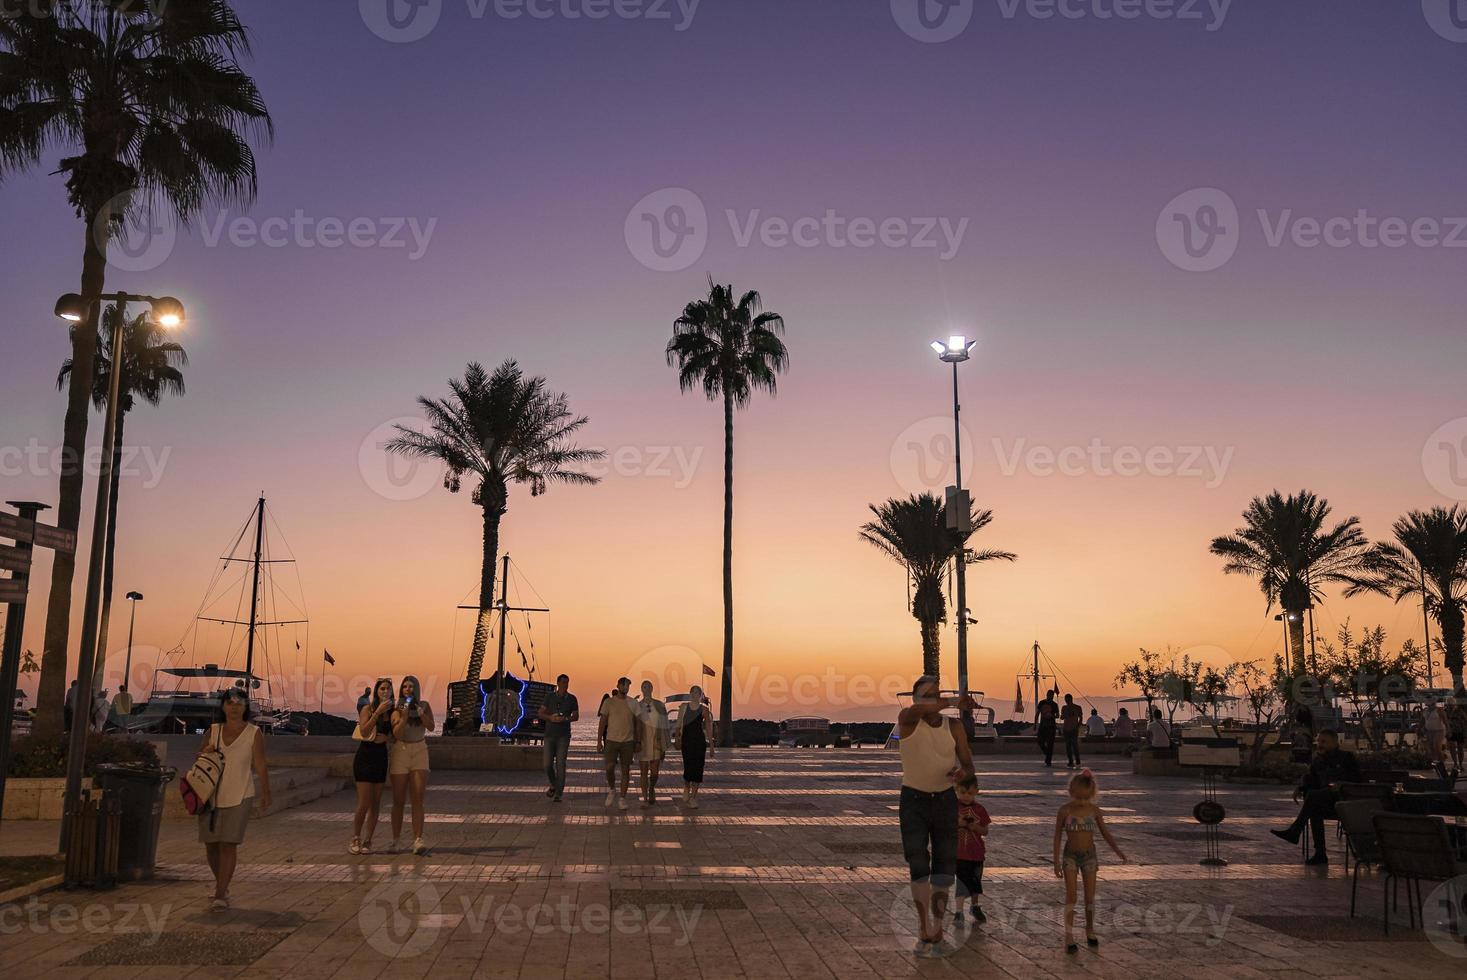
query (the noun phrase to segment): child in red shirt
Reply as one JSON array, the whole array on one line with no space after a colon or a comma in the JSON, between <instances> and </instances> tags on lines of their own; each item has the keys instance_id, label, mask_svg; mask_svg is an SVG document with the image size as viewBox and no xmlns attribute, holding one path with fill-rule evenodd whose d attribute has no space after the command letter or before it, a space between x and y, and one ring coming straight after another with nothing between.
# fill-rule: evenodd
<instances>
[{"instance_id":1,"label":"child in red shirt","mask_svg":"<svg viewBox=\"0 0 1467 980\"><path fill-rule=\"evenodd\" d=\"M955 916L961 919L962 911L960 902L962 890L966 890L971 901L971 914L975 922L981 923L987 920L979 904L979 897L982 893L982 874L986 852L985 839L991 823L990 816L984 807L977 802L978 786L974 776L966 776L957 783L959 837L956 874L960 884L959 901Z\"/></svg>"}]
</instances>

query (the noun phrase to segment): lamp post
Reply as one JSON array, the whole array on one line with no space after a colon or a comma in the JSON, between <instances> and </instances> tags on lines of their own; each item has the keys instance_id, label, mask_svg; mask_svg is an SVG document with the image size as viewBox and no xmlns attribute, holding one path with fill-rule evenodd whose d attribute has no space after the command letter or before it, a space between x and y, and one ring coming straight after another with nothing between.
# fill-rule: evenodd
<instances>
[{"instance_id":1,"label":"lamp post","mask_svg":"<svg viewBox=\"0 0 1467 980\"><path fill-rule=\"evenodd\" d=\"M966 596L966 537L970 530L969 523L970 513L969 498L962 486L960 405L957 368L959 364L969 360L978 343L963 336L951 336L947 342L933 341L930 345L941 361L952 365L953 393L954 455L955 467L953 492L947 497L948 525L954 532L958 540L956 575L958 685L960 697L968 694L967 630L969 618ZM971 735L973 726L971 712L964 710L962 718L965 732Z\"/></svg>"},{"instance_id":2,"label":"lamp post","mask_svg":"<svg viewBox=\"0 0 1467 980\"><path fill-rule=\"evenodd\" d=\"M135 621L137 603L145 598L139 591L129 591L126 595L126 599L131 603L131 607L128 638L125 666L122 682L130 694L130 667Z\"/></svg>"},{"instance_id":3,"label":"lamp post","mask_svg":"<svg viewBox=\"0 0 1467 980\"><path fill-rule=\"evenodd\" d=\"M108 511L122 374L125 366L124 341L127 303L135 301L148 303L158 324L169 329L181 327L185 320L183 303L172 297L139 296L120 292L96 296L97 324L102 323L102 305L111 301L119 308L110 337L113 362L104 419L101 459L98 479L76 679L77 698L69 740L65 792L59 850L67 852L72 822L80 804L80 786L85 759L86 739L92 712L92 682L95 664ZM56 303L55 315L72 324L87 324L92 305L83 297L75 293L63 295Z\"/></svg>"}]
</instances>

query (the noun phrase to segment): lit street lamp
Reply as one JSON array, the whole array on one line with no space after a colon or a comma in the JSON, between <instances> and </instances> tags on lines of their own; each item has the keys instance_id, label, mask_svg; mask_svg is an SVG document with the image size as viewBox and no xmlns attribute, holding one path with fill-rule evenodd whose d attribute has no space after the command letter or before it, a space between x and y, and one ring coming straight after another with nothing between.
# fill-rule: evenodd
<instances>
[{"instance_id":1,"label":"lit street lamp","mask_svg":"<svg viewBox=\"0 0 1467 980\"><path fill-rule=\"evenodd\" d=\"M951 336L947 342L933 341L931 347L942 362L952 364L953 386L954 451L955 468L954 484L947 496L946 502L948 527L957 535L960 543L956 565L957 645L959 695L966 696L968 692L967 628L969 624L969 613L966 597L966 535L969 531L970 508L968 495L962 488L960 407L957 368L959 364L969 360L978 343L963 336ZM964 710L963 715L964 730L971 736L973 728L971 712Z\"/></svg>"},{"instance_id":2,"label":"lit street lamp","mask_svg":"<svg viewBox=\"0 0 1467 980\"><path fill-rule=\"evenodd\" d=\"M69 293L57 299L55 315L72 324L101 323L102 305L111 301L118 309L110 338L113 363L103 425L103 437L80 642L76 683L78 699L69 738L64 806L59 851L67 852L72 822L80 806L80 787L85 758L86 739L92 712L92 685L95 663L110 492L124 358L124 329L127 303L134 301L149 303L156 323L170 329L181 327L185 321L184 305L176 298L132 295L122 292L96 296L95 307L79 294ZM90 318L94 308L97 318Z\"/></svg>"}]
</instances>

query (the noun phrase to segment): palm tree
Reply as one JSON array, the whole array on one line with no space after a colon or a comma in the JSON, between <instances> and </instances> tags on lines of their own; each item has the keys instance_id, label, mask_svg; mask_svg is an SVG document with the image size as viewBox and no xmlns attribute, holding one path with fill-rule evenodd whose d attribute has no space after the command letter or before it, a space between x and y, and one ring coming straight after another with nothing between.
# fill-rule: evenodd
<instances>
[{"instance_id":1,"label":"palm tree","mask_svg":"<svg viewBox=\"0 0 1467 980\"><path fill-rule=\"evenodd\" d=\"M1394 542L1379 542L1372 552L1373 571L1358 578L1346 595L1370 591L1392 596L1397 603L1408 598L1419 598L1425 609L1439 625L1446 669L1452 674L1454 692L1463 688L1464 622L1467 618L1467 508L1455 505L1450 508L1436 507L1426 512L1413 511L1393 523Z\"/></svg>"},{"instance_id":2,"label":"palm tree","mask_svg":"<svg viewBox=\"0 0 1467 980\"><path fill-rule=\"evenodd\" d=\"M1243 514L1244 524L1231 535L1216 537L1209 548L1213 554L1226 559L1225 573L1257 576L1270 611L1276 602L1285 613L1292 652L1292 667L1297 675L1306 672L1304 653L1304 616L1316 600L1324 600L1319 587L1326 583L1356 584L1359 575L1370 568L1370 549L1355 516L1326 527L1331 510L1329 503L1308 490L1285 497L1275 490L1266 497L1255 497Z\"/></svg>"},{"instance_id":3,"label":"palm tree","mask_svg":"<svg viewBox=\"0 0 1467 980\"><path fill-rule=\"evenodd\" d=\"M255 161L248 137L270 138L272 123L255 84L238 66L249 48L246 32L226 0L29 0L0 16L0 177L40 165L48 151L66 146L76 154L61 158L55 172L65 174L68 200L83 223L81 294L91 313L72 337L73 376L68 391L57 514L60 527L76 532L81 514L88 408L94 385L99 298L104 289L107 247L124 220L138 218L165 204L186 220L210 203L248 203L256 189ZM37 735L53 735L60 731L75 557L58 552L53 561L35 726Z\"/></svg>"},{"instance_id":4,"label":"palm tree","mask_svg":"<svg viewBox=\"0 0 1467 980\"><path fill-rule=\"evenodd\" d=\"M945 506L934 494L925 493L905 499L890 499L880 506L869 506L875 519L862 526L858 536L904 567L912 584L911 613L919 622L924 674L937 677L940 671L940 626L946 622L946 603L942 587L943 571L963 546L969 564L998 560L1015 561L1017 556L1011 552L990 550L974 551L966 549L967 538L989 525L993 518L992 511L973 508L970 515L970 532L960 537L948 527Z\"/></svg>"},{"instance_id":5,"label":"palm tree","mask_svg":"<svg viewBox=\"0 0 1467 980\"><path fill-rule=\"evenodd\" d=\"M465 474L477 481L471 497L482 513L482 556L478 619L467 669L467 684L454 708L461 719L472 706L493 621L500 524L507 510L510 483L528 484L532 496L542 495L551 483L592 485L600 479L572 467L602 460L603 451L576 447L569 439L590 420L570 413L566 395L549 391L544 377L526 377L515 360L506 360L490 376L479 363L469 363L462 379L449 380L450 396L444 399L418 398L430 429L421 432L400 425L385 449L411 457L442 463L446 468L444 485L450 492L459 493Z\"/></svg>"},{"instance_id":6,"label":"palm tree","mask_svg":"<svg viewBox=\"0 0 1467 980\"><path fill-rule=\"evenodd\" d=\"M777 313L763 311L761 294L751 289L736 300L733 286L715 284L710 277L708 298L690 302L674 323L674 333L665 350L668 365L678 367L680 390L686 392L700 387L710 401L722 399L724 411L724 479L723 578L724 639L719 720L721 746L733 745L732 682L734 650L732 569L734 410L746 407L757 389L776 394L777 376L788 368L788 351L779 336L784 330L784 319Z\"/></svg>"},{"instance_id":7,"label":"palm tree","mask_svg":"<svg viewBox=\"0 0 1467 980\"><path fill-rule=\"evenodd\" d=\"M168 339L168 333L145 312L124 325L123 356L119 386L120 394L109 495L101 615L98 630L96 670L93 675L94 689L101 690L103 677L100 669L106 661L108 625L113 589L117 515L126 417L140 399L156 407L165 395L181 396L186 392L181 367L187 366L187 355L182 346ZM111 347L113 329L122 312L115 304L106 309L98 338L99 352L97 356L92 401L98 408L104 407L110 391L111 373L115 361ZM66 359L58 376L58 389L65 385L73 369L72 359Z\"/></svg>"}]
</instances>

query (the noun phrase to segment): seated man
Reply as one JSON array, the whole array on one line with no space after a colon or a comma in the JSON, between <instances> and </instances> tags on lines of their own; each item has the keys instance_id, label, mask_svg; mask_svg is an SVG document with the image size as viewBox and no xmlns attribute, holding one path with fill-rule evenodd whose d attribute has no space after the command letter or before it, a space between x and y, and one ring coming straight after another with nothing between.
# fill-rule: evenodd
<instances>
[{"instance_id":1,"label":"seated man","mask_svg":"<svg viewBox=\"0 0 1467 980\"><path fill-rule=\"evenodd\" d=\"M1337 734L1326 729L1315 737L1316 752L1300 786L1294 791L1293 798L1296 802L1302 801L1300 812L1293 823L1284 830L1271 830L1272 835L1297 845L1305 826L1310 827L1315 853L1305 863L1309 865L1328 864L1323 821L1335 816L1335 803L1339 800L1338 784L1362 781L1361 770L1354 754L1340 749Z\"/></svg>"}]
</instances>

